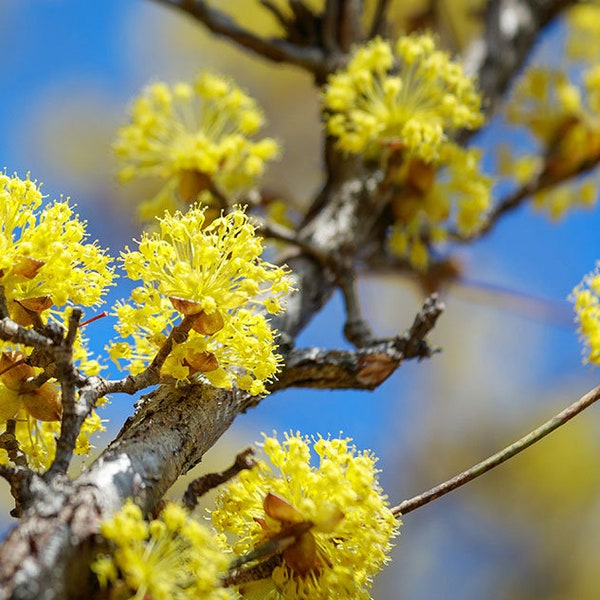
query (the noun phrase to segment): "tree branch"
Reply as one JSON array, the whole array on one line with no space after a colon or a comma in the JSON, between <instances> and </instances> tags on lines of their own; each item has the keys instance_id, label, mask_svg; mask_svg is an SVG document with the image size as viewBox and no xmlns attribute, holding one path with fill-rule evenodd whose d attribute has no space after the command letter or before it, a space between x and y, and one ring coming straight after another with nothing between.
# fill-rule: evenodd
<instances>
[{"instance_id":1,"label":"tree branch","mask_svg":"<svg viewBox=\"0 0 600 600\"><path fill-rule=\"evenodd\" d=\"M404 501L392 509L393 513L397 515L404 515L433 501L466 484L515 456L563 425L597 401L600 397L600 386L598 386L556 415L517 441L470 468L439 485L410 499Z\"/></svg>"},{"instance_id":2,"label":"tree branch","mask_svg":"<svg viewBox=\"0 0 600 600\"><path fill-rule=\"evenodd\" d=\"M231 40L240 46L274 62L284 62L301 67L314 74L318 78L323 77L323 73L326 71L324 54L317 46L305 47L294 44L282 39L266 39L256 35L238 25L224 12L210 6L203 0L154 0L155 2L181 10L200 22L214 34L222 36Z\"/></svg>"},{"instance_id":3,"label":"tree branch","mask_svg":"<svg viewBox=\"0 0 600 600\"><path fill-rule=\"evenodd\" d=\"M490 0L486 7L484 32L480 38L472 44L464 59L466 70L478 77L479 87L486 101L485 107L488 114L493 114L509 86L511 81L518 73L526 57L535 43L541 30L556 16L567 7L577 2L574 0Z\"/></svg>"},{"instance_id":4,"label":"tree branch","mask_svg":"<svg viewBox=\"0 0 600 600\"><path fill-rule=\"evenodd\" d=\"M245 450L236 455L233 465L223 472L213 473L207 474L196 479L190 483L183 497L183 501L187 508L191 510L195 508L199 499L209 491L219 486L228 481L244 470L253 468L257 464L254 458L254 450L251 448L246 448Z\"/></svg>"},{"instance_id":5,"label":"tree branch","mask_svg":"<svg viewBox=\"0 0 600 600\"><path fill-rule=\"evenodd\" d=\"M333 350L325 350L313 348L295 349L288 354L285 367L276 380L268 388L273 391L294 387L305 387L325 389L358 389L373 390L386 380L400 365L403 361L416 358L420 360L430 357L434 351L426 343L425 338L435 325L444 308L443 303L438 300L437 295L433 295L426 300L410 329L402 335L392 339L379 341L368 347L353 351Z\"/></svg>"},{"instance_id":6,"label":"tree branch","mask_svg":"<svg viewBox=\"0 0 600 600\"><path fill-rule=\"evenodd\" d=\"M390 0L377 0L377 4L369 32L369 38L373 38L378 35L385 35L387 13L389 9Z\"/></svg>"}]
</instances>

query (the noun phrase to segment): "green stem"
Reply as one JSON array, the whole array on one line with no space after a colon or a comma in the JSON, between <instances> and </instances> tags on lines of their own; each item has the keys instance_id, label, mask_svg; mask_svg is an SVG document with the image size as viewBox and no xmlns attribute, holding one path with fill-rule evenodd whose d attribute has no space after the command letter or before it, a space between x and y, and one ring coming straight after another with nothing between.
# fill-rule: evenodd
<instances>
[{"instance_id":1,"label":"green stem","mask_svg":"<svg viewBox=\"0 0 600 600\"><path fill-rule=\"evenodd\" d=\"M515 456L567 422L595 402L600 398L600 385L584 395L578 400L550 419L517 441L463 472L419 495L404 501L392 508L392 512L397 516L406 514L424 505L445 495L453 490L466 484Z\"/></svg>"}]
</instances>

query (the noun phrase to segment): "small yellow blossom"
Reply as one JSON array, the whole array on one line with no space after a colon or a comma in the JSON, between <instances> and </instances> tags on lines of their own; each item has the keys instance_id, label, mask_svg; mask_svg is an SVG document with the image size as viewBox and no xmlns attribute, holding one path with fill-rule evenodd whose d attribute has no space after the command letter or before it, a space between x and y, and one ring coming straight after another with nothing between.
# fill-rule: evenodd
<instances>
[{"instance_id":1,"label":"small yellow blossom","mask_svg":"<svg viewBox=\"0 0 600 600\"><path fill-rule=\"evenodd\" d=\"M275 332L271 330L265 317L258 309L274 314L281 312L283 298L290 290L291 283L286 270L261 260L263 247L260 238L256 237L254 226L243 210L238 208L206 225L204 211L195 205L186 213L165 214L159 221L159 231L150 234L144 233L136 251L127 250L121 257L128 278L144 282L132 291L129 301L116 304L115 311L120 323L115 327L121 336L132 340L131 344L113 343L108 350L114 360L125 359L131 372L141 372L165 341L170 329L185 315L195 315L196 319L187 340L174 346L162 369L163 374L183 380L199 372L215 386L228 387L234 384L254 394L266 393L264 385L275 373L282 359L274 351Z\"/></svg>"},{"instance_id":2,"label":"small yellow blossom","mask_svg":"<svg viewBox=\"0 0 600 600\"><path fill-rule=\"evenodd\" d=\"M498 144L496 151L496 163L497 174L502 177L513 180L518 184L522 186L528 183L540 174L543 160L538 156L526 153L515 153L512 148L505 144Z\"/></svg>"},{"instance_id":3,"label":"small yellow blossom","mask_svg":"<svg viewBox=\"0 0 600 600\"><path fill-rule=\"evenodd\" d=\"M582 103L580 90L569 79L567 74L563 71L546 67L531 67L517 84L506 110L509 121L514 124L528 127L534 135L544 146L548 146L556 142L561 137L570 121L578 119L582 113Z\"/></svg>"},{"instance_id":4,"label":"small yellow blossom","mask_svg":"<svg viewBox=\"0 0 600 600\"><path fill-rule=\"evenodd\" d=\"M60 421L42 421L35 418L24 406L13 416L15 423L15 438L19 448L27 460L28 466L37 471L43 471L49 468L54 458L56 450L56 441L60 433ZM92 411L91 415L85 420L82 429L77 438L75 452L77 454L89 454L94 447L91 443L91 436L106 429L96 412ZM0 465L10 465L11 461L8 452L0 447ZM0 384L0 405L6 400L6 387ZM0 424L0 434L6 431L7 422L3 420Z\"/></svg>"},{"instance_id":5,"label":"small yellow blossom","mask_svg":"<svg viewBox=\"0 0 600 600\"><path fill-rule=\"evenodd\" d=\"M56 442L60 434L62 407L61 391L54 377L34 388L31 382L43 372L42 368L30 364L31 348L4 342L0 346L0 433L8 430L8 421L14 421L14 434L19 450L24 456L30 468L40 471L47 469L55 458ZM93 448L91 441L94 435L106 429L97 412L93 411L85 420L76 440L75 454L90 454ZM83 373L88 373L87 367L91 364L95 369L96 361L88 359L88 352L77 337L77 352L75 352L75 363ZM11 464L9 453L0 450L0 464L6 465Z\"/></svg>"},{"instance_id":6,"label":"small yellow blossom","mask_svg":"<svg viewBox=\"0 0 600 600\"><path fill-rule=\"evenodd\" d=\"M435 48L433 36L425 35L400 37L393 50L389 41L377 38L356 50L345 69L331 76L323 93L327 132L337 139L338 148L347 152L371 154L383 145L401 145L409 154L429 162L436 159L441 145L446 139L446 134L459 128L477 128L482 124L481 99L472 80L464 74L461 67L450 59L448 54Z\"/></svg>"},{"instance_id":7,"label":"small yellow blossom","mask_svg":"<svg viewBox=\"0 0 600 600\"><path fill-rule=\"evenodd\" d=\"M100 303L107 287L113 283L113 270L110 265L112 259L96 243L87 243L86 222L81 222L67 201L44 204L42 195L35 182L0 173L0 281L6 298L9 316L21 326L28 327L51 322L65 327L73 305L92 306ZM29 360L33 349L2 341L0 348L0 433L7 430L9 421L14 421L15 438L30 467L38 470L47 469L54 457L62 410L60 392L56 380L52 378L36 387L31 382L44 370ZM73 351L74 362L81 371L89 375L98 372L99 364L89 353L84 339L79 334L75 340ZM77 453L89 452L91 434L102 429L101 421L94 413L86 421L77 441ZM4 448L0 453L0 464L8 464L11 458Z\"/></svg>"},{"instance_id":8,"label":"small yellow blossom","mask_svg":"<svg viewBox=\"0 0 600 600\"><path fill-rule=\"evenodd\" d=\"M579 333L584 344L584 353L585 361L595 364L600 364L600 267L597 267L595 270L585 276L582 281L573 291L571 298L574 303L574 307Z\"/></svg>"},{"instance_id":9,"label":"small yellow blossom","mask_svg":"<svg viewBox=\"0 0 600 600\"><path fill-rule=\"evenodd\" d=\"M198 600L225 600L232 597L230 593L219 585L221 576L225 574L228 562L226 556L218 550L215 539L205 526L194 519L181 507L173 503L167 503L157 518L149 521L144 519L140 508L129 499L121 510L101 524L101 535L111 543L111 554L98 556L92 567L102 587L119 586L127 588L126 598L161 600L178 600L188 598Z\"/></svg>"},{"instance_id":10,"label":"small yellow blossom","mask_svg":"<svg viewBox=\"0 0 600 600\"><path fill-rule=\"evenodd\" d=\"M565 54L571 60L595 63L600 52L600 7L597 3L581 2L565 11L565 21L567 25L567 37L565 45Z\"/></svg>"},{"instance_id":11,"label":"small yellow blossom","mask_svg":"<svg viewBox=\"0 0 600 600\"><path fill-rule=\"evenodd\" d=\"M15 320L24 326L32 325L31 314L41 314L52 306L64 306L68 302L81 306L92 306L101 302L103 295L113 279L113 272L110 266L111 259L96 243L87 243L86 223L79 220L66 200L41 206L43 198L35 183L28 179L23 180L0 173L0 283L4 288L10 315Z\"/></svg>"},{"instance_id":12,"label":"small yellow blossom","mask_svg":"<svg viewBox=\"0 0 600 600\"><path fill-rule=\"evenodd\" d=\"M133 104L130 123L120 128L114 148L123 165L120 171L120 180L127 181L137 178L157 178L165 184L157 196L140 207L140 216L150 219L166 210L184 209L197 200L214 204L210 191L214 185L224 194L235 200L252 188L265 169L265 163L275 158L279 151L277 143L271 138L252 139L263 126L263 114L253 99L246 95L231 79L206 72L199 75L193 83L180 83L170 86L161 82L150 84Z\"/></svg>"},{"instance_id":13,"label":"small yellow blossom","mask_svg":"<svg viewBox=\"0 0 600 600\"><path fill-rule=\"evenodd\" d=\"M480 151L474 148L466 149L452 143L445 143L440 148L438 162L432 164L416 158L405 160L393 174L393 179L397 192L391 200L391 209L394 222L391 229L389 243L391 251L397 255L408 259L412 266L422 271L429 265L429 246L442 244L447 238L448 228L453 227L462 235L467 236L476 232L485 222L491 203L491 178L479 172Z\"/></svg>"},{"instance_id":14,"label":"small yellow blossom","mask_svg":"<svg viewBox=\"0 0 600 600\"><path fill-rule=\"evenodd\" d=\"M569 208L576 206L588 206L596 201L590 192L588 183L575 182L567 187L557 185L580 173L581 169L597 163L600 158L600 68L594 66L583 72L583 86L574 85L565 71L542 67L530 68L517 86L507 108L508 119L514 124L527 127L532 133L540 145L540 153L531 177L538 177L542 187L535 195L534 205L545 210L553 218L561 217ZM503 169L519 182L520 160L515 158L510 166L505 159ZM535 157L529 157L531 165Z\"/></svg>"},{"instance_id":15,"label":"small yellow blossom","mask_svg":"<svg viewBox=\"0 0 600 600\"><path fill-rule=\"evenodd\" d=\"M296 434L289 434L282 443L275 437L265 437L263 449L271 464L261 461L254 469L241 472L220 494L211 520L217 529L237 537L232 549L239 555L248 553L270 540L295 537L295 541L283 551L283 563L275 568L269 580L241 586L239 590L243 597L250 597L259 587L265 600L301 599L328 600L339 598L368 599L372 578L388 560L391 538L397 531L398 523L389 509L376 477L375 457L368 452L357 452L350 439L317 439L311 444L310 439ZM319 458L319 466L310 466L311 447Z\"/></svg>"}]
</instances>

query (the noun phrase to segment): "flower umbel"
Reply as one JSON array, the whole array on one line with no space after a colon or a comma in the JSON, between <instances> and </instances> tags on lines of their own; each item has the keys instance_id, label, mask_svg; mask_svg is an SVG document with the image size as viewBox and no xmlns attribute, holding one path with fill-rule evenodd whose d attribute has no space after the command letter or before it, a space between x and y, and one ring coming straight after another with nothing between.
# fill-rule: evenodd
<instances>
[{"instance_id":1,"label":"flower umbel","mask_svg":"<svg viewBox=\"0 0 600 600\"><path fill-rule=\"evenodd\" d=\"M238 536L233 548L237 554L245 555L271 539L293 538L294 542L284 550L282 563L274 569L270 580L242 585L239 591L246 598L259 588L267 600L304 599L327 600L337 598L367 599L372 578L388 560L390 541L398 526L377 481L374 456L367 452L358 452L348 439L318 439L311 443L309 438L290 433L282 443L274 437L265 437L263 449L271 464L262 461L252 470L244 471L221 492L211 518L218 530ZM320 460L318 466L310 466L311 444Z\"/></svg>"},{"instance_id":2,"label":"flower umbel","mask_svg":"<svg viewBox=\"0 0 600 600\"><path fill-rule=\"evenodd\" d=\"M592 66L583 72L582 85L577 85L564 70L543 67L529 68L518 84L507 108L507 116L513 124L527 128L532 134L540 149L532 155L525 155L509 161L503 156L503 174L520 182L519 173L524 162L528 160L531 180L538 181L539 190L534 197L534 206L544 209L553 218L559 218L571 207L588 207L596 203L597 177L573 181L573 177L589 169L600 161L600 67Z\"/></svg>"},{"instance_id":3,"label":"flower umbel","mask_svg":"<svg viewBox=\"0 0 600 600\"><path fill-rule=\"evenodd\" d=\"M99 304L106 289L112 282L114 274L110 264L112 260L98 245L87 241L86 224L80 220L66 200L44 204L41 192L33 181L0 173L0 280L10 318L23 327L42 327L50 322L64 327L74 304L87 307ZM31 468L40 470L48 467L54 457L62 410L61 395L55 379L33 360L31 348L3 341L0 345L0 432L13 439ZM79 334L74 341L73 358L80 370L89 375L96 374L100 367L87 351L85 342ZM91 434L104 428L100 420L93 412L78 435L76 453L89 452ZM4 446L0 451L0 465L11 462L10 452Z\"/></svg>"},{"instance_id":4,"label":"flower umbel","mask_svg":"<svg viewBox=\"0 0 600 600\"><path fill-rule=\"evenodd\" d=\"M124 586L123 597L139 599L165 600L190 598L198 600L223 600L231 597L227 590L219 586L219 578L226 570L228 561L225 555L218 550L214 538L207 528L194 519L181 507L173 503L167 503L158 517L150 521L145 520L139 507L129 499L120 511L102 523L100 532L112 545L112 554L100 556L91 566L103 588L110 586Z\"/></svg>"},{"instance_id":5,"label":"flower umbel","mask_svg":"<svg viewBox=\"0 0 600 600\"><path fill-rule=\"evenodd\" d=\"M391 251L402 257L406 257L415 269L426 269L429 261L429 246L444 243L448 236L448 230L452 225L460 235L467 236L476 232L485 222L491 203L492 179L481 173L479 165L480 153L476 148L465 149L453 143L444 143L440 149L438 162L429 163L417 158L407 159L389 176L397 193L392 197L391 206L394 222L391 229L389 244Z\"/></svg>"},{"instance_id":6,"label":"flower umbel","mask_svg":"<svg viewBox=\"0 0 600 600\"><path fill-rule=\"evenodd\" d=\"M34 315L40 315L53 306L64 306L68 302L83 306L92 306L100 302L104 293L113 280L113 271L110 266L111 258L96 243L87 243L86 222L81 222L66 200L41 206L43 198L35 183L28 179L23 180L0 173L0 283L4 289L11 318L24 326L31 326Z\"/></svg>"},{"instance_id":7,"label":"flower umbel","mask_svg":"<svg viewBox=\"0 0 600 600\"><path fill-rule=\"evenodd\" d=\"M481 99L472 80L464 74L460 66L451 60L448 54L436 48L432 35L400 37L393 49L389 41L377 38L356 50L346 68L330 77L323 94L328 133L337 139L338 148L347 152L371 154L387 144L401 145L409 153L427 161L435 160L447 132L460 128L477 128L482 124Z\"/></svg>"},{"instance_id":8,"label":"flower umbel","mask_svg":"<svg viewBox=\"0 0 600 600\"><path fill-rule=\"evenodd\" d=\"M125 339L131 336L132 343L119 343L111 345L110 352L113 359L127 359L132 373L140 372L162 345L170 329L185 316L196 316L193 327L186 341L176 344L160 372L181 380L200 372L214 385L227 388L234 384L254 394L266 393L264 383L275 374L281 359L275 352L274 333L270 328L264 315L253 309L261 309L273 315L283 310L281 301L290 290L291 282L287 271L260 259L263 247L248 216L239 208L205 226L204 211L195 205L187 213L166 214L159 221L160 230L151 234L144 233L137 251L128 250L122 255L123 265L128 278L144 282L134 289L128 302L118 304L115 311L119 319L117 330Z\"/></svg>"},{"instance_id":9,"label":"flower umbel","mask_svg":"<svg viewBox=\"0 0 600 600\"><path fill-rule=\"evenodd\" d=\"M574 308L579 332L585 347L584 351L585 361L595 364L600 364L600 271L598 266L595 270L585 276L582 281L573 291L571 298L574 303Z\"/></svg>"},{"instance_id":10,"label":"flower umbel","mask_svg":"<svg viewBox=\"0 0 600 600\"><path fill-rule=\"evenodd\" d=\"M164 83L155 83L147 87L133 105L131 112L131 122L120 129L114 146L116 154L123 164L119 175L122 181L148 177L158 178L166 183L155 198L140 207L140 216L148 221L165 210L186 209L189 204L199 200L211 202L211 190L216 186L220 192L235 199L253 187L263 172L267 161L275 158L278 153L278 146L272 138L251 139L263 126L263 114L253 99L247 95L230 79L212 73L201 73L193 83L180 83L170 86Z\"/></svg>"}]
</instances>

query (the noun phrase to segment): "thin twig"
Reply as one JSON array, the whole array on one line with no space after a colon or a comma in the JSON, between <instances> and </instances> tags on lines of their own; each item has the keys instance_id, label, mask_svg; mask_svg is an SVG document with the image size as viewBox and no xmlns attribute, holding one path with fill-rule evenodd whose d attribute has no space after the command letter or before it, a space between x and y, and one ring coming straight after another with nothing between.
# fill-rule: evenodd
<instances>
[{"instance_id":1,"label":"thin twig","mask_svg":"<svg viewBox=\"0 0 600 600\"><path fill-rule=\"evenodd\" d=\"M271 0L259 0L260 4L267 10L271 12L274 17L286 31L289 29L290 24L289 20L277 5Z\"/></svg>"},{"instance_id":2,"label":"thin twig","mask_svg":"<svg viewBox=\"0 0 600 600\"><path fill-rule=\"evenodd\" d=\"M369 34L369 39L376 37L378 35L384 35L385 31L386 21L386 17L389 6L390 0L378 0L378 1L373 18Z\"/></svg>"},{"instance_id":3,"label":"thin twig","mask_svg":"<svg viewBox=\"0 0 600 600\"><path fill-rule=\"evenodd\" d=\"M5 318L9 315L6 297L5 290L4 286L0 286L0 318L4 319Z\"/></svg>"},{"instance_id":4,"label":"thin twig","mask_svg":"<svg viewBox=\"0 0 600 600\"><path fill-rule=\"evenodd\" d=\"M36 476L34 472L27 467L21 466L14 467L6 465L0 465L0 477L4 478L9 483L11 494L15 501L15 507L10 512L11 516L17 518L21 517L24 509L31 499L31 487L32 479Z\"/></svg>"},{"instance_id":5,"label":"thin twig","mask_svg":"<svg viewBox=\"0 0 600 600\"><path fill-rule=\"evenodd\" d=\"M74 308L69 316L68 329L63 340L57 345L55 353L56 373L61 389L62 414L60 435L57 441L55 457L50 468L48 477L66 473L72 458L81 426L87 414L82 418L76 405L77 370L73 363L73 347L78 331L79 325L84 312L79 308Z\"/></svg>"},{"instance_id":6,"label":"thin twig","mask_svg":"<svg viewBox=\"0 0 600 600\"><path fill-rule=\"evenodd\" d=\"M428 298L409 329L403 334L390 339L377 340L370 346L356 350L324 350L316 348L294 348L287 353L284 367L276 380L269 384L268 388L271 392L292 387L302 387L324 389L354 389L373 390L386 380L400 365L404 360L415 359L421 360L432 356L436 351L427 344L425 338L434 327L445 306L435 294Z\"/></svg>"},{"instance_id":7,"label":"thin twig","mask_svg":"<svg viewBox=\"0 0 600 600\"><path fill-rule=\"evenodd\" d=\"M272 574L273 570L282 563L283 558L281 554L277 554L265 561L249 567L231 570L226 577L222 578L222 586L227 587L269 578Z\"/></svg>"},{"instance_id":8,"label":"thin twig","mask_svg":"<svg viewBox=\"0 0 600 600\"><path fill-rule=\"evenodd\" d=\"M32 329L26 329L8 317L0 319L0 339L16 343L43 350L49 350L52 346L52 341L45 336Z\"/></svg>"},{"instance_id":9,"label":"thin twig","mask_svg":"<svg viewBox=\"0 0 600 600\"><path fill-rule=\"evenodd\" d=\"M363 316L358 298L355 273L351 268L347 268L343 273L338 276L337 281L344 299L346 314L346 320L343 331L345 336L348 341L358 348L363 348L371 345L375 342L375 337Z\"/></svg>"},{"instance_id":10,"label":"thin twig","mask_svg":"<svg viewBox=\"0 0 600 600\"><path fill-rule=\"evenodd\" d=\"M98 390L98 398L102 397L108 394L121 393L132 395L139 391L147 388L160 382L160 371L165 361L168 357L175 343L181 343L185 341L195 321L199 316L199 314L185 316L181 323L174 327L148 367L143 371L136 375L129 375L119 380L108 380L100 378L93 378L96 380L91 387Z\"/></svg>"},{"instance_id":11,"label":"thin twig","mask_svg":"<svg viewBox=\"0 0 600 600\"><path fill-rule=\"evenodd\" d=\"M341 50L345 53L349 52L354 44L361 43L363 36L361 17L362 16L363 4L362 0L346 0L341 6L341 12L339 24L339 43Z\"/></svg>"},{"instance_id":12,"label":"thin twig","mask_svg":"<svg viewBox=\"0 0 600 600\"><path fill-rule=\"evenodd\" d=\"M265 39L241 27L230 18L226 13L208 5L204 0L155 0L155 2L182 10L203 24L213 33L228 38L244 48L275 62L286 62L304 68L317 76L322 75L326 69L324 63L324 55L320 48L314 47L302 47L281 39Z\"/></svg>"},{"instance_id":13,"label":"thin twig","mask_svg":"<svg viewBox=\"0 0 600 600\"><path fill-rule=\"evenodd\" d=\"M199 316L199 314L194 315L186 315L180 323L172 329L169 335L148 367L134 378L136 380L139 390L159 382L160 371L165 361L171 352L174 345L185 342L195 322Z\"/></svg>"},{"instance_id":14,"label":"thin twig","mask_svg":"<svg viewBox=\"0 0 600 600\"><path fill-rule=\"evenodd\" d=\"M326 51L331 52L339 50L338 39L338 31L339 13L340 9L339 4L339 0L326 0L323 16L322 37L322 43Z\"/></svg>"},{"instance_id":15,"label":"thin twig","mask_svg":"<svg viewBox=\"0 0 600 600\"><path fill-rule=\"evenodd\" d=\"M319 251L313 246L299 238L295 231L272 221L261 221L258 225L257 229L262 237L281 241L296 247L313 257L322 264L329 263L329 257L323 253Z\"/></svg>"},{"instance_id":16,"label":"thin twig","mask_svg":"<svg viewBox=\"0 0 600 600\"><path fill-rule=\"evenodd\" d=\"M0 464L0 476L8 482L10 483L14 478L18 472L18 469L7 465Z\"/></svg>"},{"instance_id":17,"label":"thin twig","mask_svg":"<svg viewBox=\"0 0 600 600\"><path fill-rule=\"evenodd\" d=\"M233 465L223 472L211 473L198 478L191 482L183 496L183 501L187 508L191 510L197 505L198 499L204 495L209 491L221 485L234 477L243 470L250 469L256 465L254 458L254 450L250 447L237 454Z\"/></svg>"},{"instance_id":18,"label":"thin twig","mask_svg":"<svg viewBox=\"0 0 600 600\"><path fill-rule=\"evenodd\" d=\"M294 19L293 23L289 29L290 40L296 42L302 45L315 45L319 43L319 29L318 22L315 16L302 0L288 0L290 8L294 15Z\"/></svg>"},{"instance_id":19,"label":"thin twig","mask_svg":"<svg viewBox=\"0 0 600 600\"><path fill-rule=\"evenodd\" d=\"M443 496L457 488L466 484L520 453L558 428L600 399L600 385L586 394L552 418L512 444L508 446L486 459L439 485L410 499L403 501L391 510L396 515L404 515L426 504Z\"/></svg>"}]
</instances>

